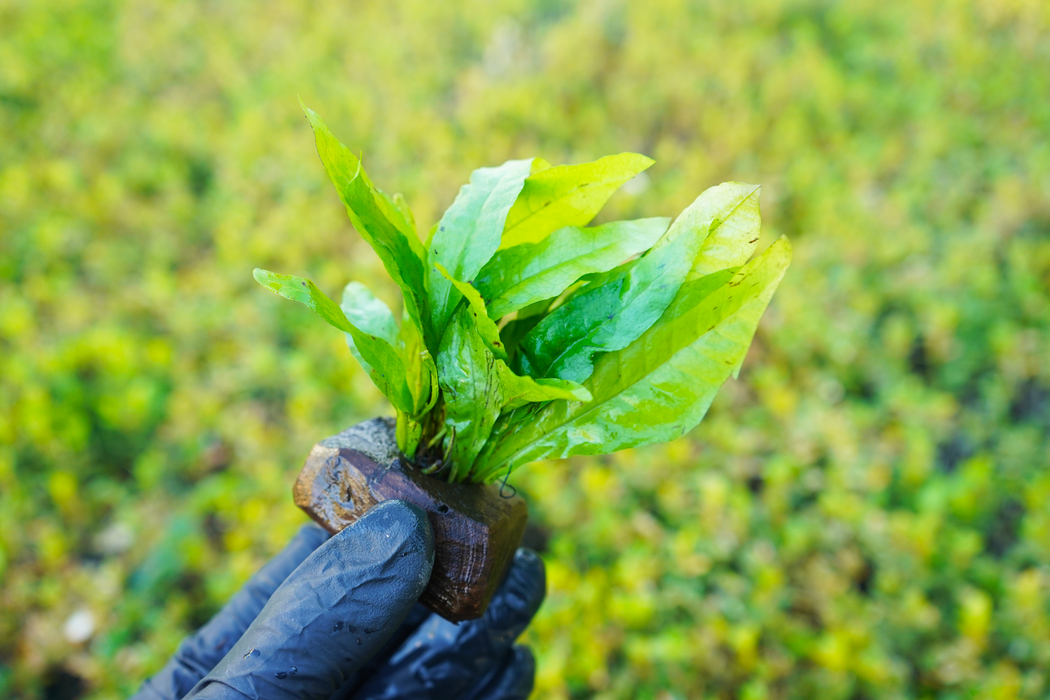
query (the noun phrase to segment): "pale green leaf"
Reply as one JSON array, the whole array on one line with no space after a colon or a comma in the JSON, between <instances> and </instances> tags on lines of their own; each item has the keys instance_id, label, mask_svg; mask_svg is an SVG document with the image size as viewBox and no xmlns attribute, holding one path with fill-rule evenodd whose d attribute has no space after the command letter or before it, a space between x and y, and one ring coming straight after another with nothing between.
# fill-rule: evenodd
<instances>
[{"instance_id":1,"label":"pale green leaf","mask_svg":"<svg viewBox=\"0 0 1050 700\"><path fill-rule=\"evenodd\" d=\"M416 224L414 216L403 194L401 193L395 193L390 199L391 203L401 215L406 228L406 235L410 232L412 236L418 240L418 235L416 232Z\"/></svg>"},{"instance_id":2,"label":"pale green leaf","mask_svg":"<svg viewBox=\"0 0 1050 700\"><path fill-rule=\"evenodd\" d=\"M506 162L498 167L477 169L471 176L469 184L464 186L454 202L441 219L430 243L427 260L432 270L437 263L443 265L453 279L470 282L498 249L507 215L517 198L533 164L533 159ZM461 297L449 280L440 275L429 274L428 279L432 326L439 338Z\"/></svg>"},{"instance_id":3,"label":"pale green leaf","mask_svg":"<svg viewBox=\"0 0 1050 700\"><path fill-rule=\"evenodd\" d=\"M365 333L377 336L388 342L393 347L399 347L398 336L399 330L393 314L385 303L373 295L366 286L358 282L350 282L344 287L340 308L349 322ZM372 368L363 357L357 347L352 334L346 331L345 338L350 351L367 372L371 372Z\"/></svg>"},{"instance_id":4,"label":"pale green leaf","mask_svg":"<svg viewBox=\"0 0 1050 700\"><path fill-rule=\"evenodd\" d=\"M687 279L691 280L721 270L742 265L748 260L754 251L760 236L761 219L759 205L760 186L734 182L727 182L706 190L688 210L696 225L708 228L709 234L703 244Z\"/></svg>"},{"instance_id":5,"label":"pale green leaf","mask_svg":"<svg viewBox=\"0 0 1050 700\"><path fill-rule=\"evenodd\" d=\"M605 156L591 163L550 167L534 173L526 180L521 193L507 217L500 248L509 248L523 243L538 242L557 229L567 226L586 226L602 208L614 192L623 184L652 165L654 161L642 155L631 153Z\"/></svg>"},{"instance_id":6,"label":"pale green leaf","mask_svg":"<svg viewBox=\"0 0 1050 700\"><path fill-rule=\"evenodd\" d=\"M312 309L317 315L334 327L352 336L355 347L362 357L371 377L376 385L390 400L399 411L412 411L412 397L407 383L404 365L396 348L380 335L363 331L349 321L341 309L309 280L295 276L279 274L256 268L252 274L257 282L268 289L288 299L300 302Z\"/></svg>"},{"instance_id":7,"label":"pale green leaf","mask_svg":"<svg viewBox=\"0 0 1050 700\"><path fill-rule=\"evenodd\" d=\"M536 379L526 376L520 376L512 372L506 364L498 362L496 366L502 391L501 406L504 410L513 410L529 403L541 403L556 400L581 401L586 402L592 399L591 392L578 383L559 379Z\"/></svg>"}]
</instances>

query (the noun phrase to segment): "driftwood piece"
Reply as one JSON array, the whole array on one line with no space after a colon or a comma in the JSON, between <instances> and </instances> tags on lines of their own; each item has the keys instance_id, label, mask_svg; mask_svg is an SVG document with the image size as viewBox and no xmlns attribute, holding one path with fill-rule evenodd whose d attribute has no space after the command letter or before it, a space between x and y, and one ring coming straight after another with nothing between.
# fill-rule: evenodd
<instances>
[{"instance_id":1,"label":"driftwood piece","mask_svg":"<svg viewBox=\"0 0 1050 700\"><path fill-rule=\"evenodd\" d=\"M293 489L295 503L330 533L337 533L363 515L370 508L383 500L402 499L417 505L427 513L433 529L435 545L435 562L430 582L419 602L453 622L480 618L501 581L522 538L527 519L526 503L519 497L503 498L496 486L451 483L425 475L404 460L396 446L393 421L377 418L357 425L317 444L311 451Z\"/></svg>"}]
</instances>

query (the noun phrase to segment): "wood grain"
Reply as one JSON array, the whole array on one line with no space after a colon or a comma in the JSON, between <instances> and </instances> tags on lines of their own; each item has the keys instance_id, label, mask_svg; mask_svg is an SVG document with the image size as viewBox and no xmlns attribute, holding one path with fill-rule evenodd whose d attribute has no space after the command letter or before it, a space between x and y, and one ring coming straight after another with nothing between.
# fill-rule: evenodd
<instances>
[{"instance_id":1,"label":"wood grain","mask_svg":"<svg viewBox=\"0 0 1050 700\"><path fill-rule=\"evenodd\" d=\"M419 602L453 622L480 618L503 578L522 537L527 519L527 504L518 496L503 498L495 485L454 484L423 474L402 457L396 447L393 422L387 419L374 419L355 426L314 446L292 490L296 504L333 535L352 523L377 503L392 499L406 500L422 508L428 515L434 533L435 561L430 583Z\"/></svg>"}]
</instances>

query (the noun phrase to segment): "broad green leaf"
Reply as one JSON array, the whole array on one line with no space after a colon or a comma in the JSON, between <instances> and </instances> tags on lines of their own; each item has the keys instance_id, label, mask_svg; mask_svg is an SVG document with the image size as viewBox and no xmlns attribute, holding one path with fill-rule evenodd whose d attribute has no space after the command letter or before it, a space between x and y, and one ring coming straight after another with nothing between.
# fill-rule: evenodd
<instances>
[{"instance_id":1,"label":"broad green leaf","mask_svg":"<svg viewBox=\"0 0 1050 700\"><path fill-rule=\"evenodd\" d=\"M710 233L703 244L688 278L690 280L721 270L742 265L748 260L754 251L760 236L761 221L759 203L760 186L734 182L727 182L706 190L689 210L697 226L707 227Z\"/></svg>"},{"instance_id":2,"label":"broad green leaf","mask_svg":"<svg viewBox=\"0 0 1050 700\"><path fill-rule=\"evenodd\" d=\"M632 265L624 266L620 272L599 285L588 285L547 316L521 341L519 362L522 369L532 376L556 377L581 382L591 374L595 354L625 348L658 320L684 281L707 234L706 227L698 226L689 213L695 204L681 214L651 250Z\"/></svg>"},{"instance_id":3,"label":"broad green leaf","mask_svg":"<svg viewBox=\"0 0 1050 700\"><path fill-rule=\"evenodd\" d=\"M524 181L529 175L534 159L507 161L499 167L477 169L471 176L469 184L464 186L454 202L441 219L430 243L427 260L431 269L437 264L442 264L452 278L470 283L498 248L507 215L521 191ZM428 278L432 326L439 338L461 296L449 280L440 275L430 274Z\"/></svg>"},{"instance_id":4,"label":"broad green leaf","mask_svg":"<svg viewBox=\"0 0 1050 700\"><path fill-rule=\"evenodd\" d=\"M374 296L366 286L357 282L350 282L344 287L340 308L348 321L362 332L380 337L395 348L399 347L398 336L399 330L393 315L388 306L382 301ZM346 331L345 338L350 351L367 372L371 373L372 369L357 347L352 334Z\"/></svg>"},{"instance_id":5,"label":"broad green leaf","mask_svg":"<svg viewBox=\"0 0 1050 700\"><path fill-rule=\"evenodd\" d=\"M632 221L618 221L591 228L565 227L536 243L527 243L499 251L479 273L475 285L485 300L491 317L495 319L539 301L556 297L583 275L611 270L632 256L648 250L667 231L670 218L651 218Z\"/></svg>"},{"instance_id":6,"label":"broad green leaf","mask_svg":"<svg viewBox=\"0 0 1050 700\"><path fill-rule=\"evenodd\" d=\"M729 270L686 283L657 324L625 349L601 356L592 375L584 384L594 396L588 404L554 402L538 410L528 420L507 428L514 415L501 418L491 442L480 456L473 479L490 482L508 470L537 459L562 458L577 454L600 454L677 438L695 426L704 416L720 386L738 372L761 317L790 262L791 246L783 237L762 254L739 270L728 282Z\"/></svg>"},{"instance_id":7,"label":"broad green leaf","mask_svg":"<svg viewBox=\"0 0 1050 700\"><path fill-rule=\"evenodd\" d=\"M488 348L497 358L505 361L508 359L506 350L503 345L496 323L489 317L485 303L477 289L471 285L453 278L441 263L435 263L435 269L457 289L467 301L471 315L475 322L478 332Z\"/></svg>"},{"instance_id":8,"label":"broad green leaf","mask_svg":"<svg viewBox=\"0 0 1050 700\"><path fill-rule=\"evenodd\" d=\"M361 355L373 381L399 411L412 411L412 397L407 383L404 365L395 347L381 336L363 331L349 321L339 306L316 287L313 282L296 276L279 274L256 268L252 274L257 282L268 289L288 299L303 303L329 324L352 336L355 347Z\"/></svg>"},{"instance_id":9,"label":"broad green leaf","mask_svg":"<svg viewBox=\"0 0 1050 700\"><path fill-rule=\"evenodd\" d=\"M557 400L588 401L591 393L577 383L560 380L535 380L515 375L503 361L495 358L482 339L467 306L463 306L453 315L443 339L438 358L438 370L446 411L446 421L450 436L447 443L447 458L451 466L450 481L459 481L467 478L476 456L484 446L502 410L511 410L532 402L548 402Z\"/></svg>"},{"instance_id":10,"label":"broad green leaf","mask_svg":"<svg viewBox=\"0 0 1050 700\"><path fill-rule=\"evenodd\" d=\"M348 212L354 227L376 252L387 271L401 290L410 316L426 338L428 347L436 349L437 339L428 329L425 271L426 251L408 220L396 201L375 188L364 171L358 158L330 132L318 115L303 105L303 109L313 128L318 153L325 168Z\"/></svg>"},{"instance_id":11,"label":"broad green leaf","mask_svg":"<svg viewBox=\"0 0 1050 700\"><path fill-rule=\"evenodd\" d=\"M591 163L550 167L534 173L526 180L521 193L507 217L500 248L509 248L523 243L538 242L557 229L567 226L584 226L590 222L620 186L652 165L654 161L642 155L631 153L605 156Z\"/></svg>"}]
</instances>

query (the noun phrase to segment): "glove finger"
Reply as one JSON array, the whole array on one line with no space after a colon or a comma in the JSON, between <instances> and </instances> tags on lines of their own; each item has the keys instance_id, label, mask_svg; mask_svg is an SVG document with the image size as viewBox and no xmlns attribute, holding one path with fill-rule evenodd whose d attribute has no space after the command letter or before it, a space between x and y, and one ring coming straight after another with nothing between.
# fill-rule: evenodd
<instances>
[{"instance_id":1,"label":"glove finger","mask_svg":"<svg viewBox=\"0 0 1050 700\"><path fill-rule=\"evenodd\" d=\"M277 588L309 555L329 538L328 533L313 523L302 527L288 545L257 572L227 604L199 630L183 640L175 654L159 672L144 682L132 700L179 700L225 656L257 616Z\"/></svg>"},{"instance_id":2,"label":"glove finger","mask_svg":"<svg viewBox=\"0 0 1050 700\"><path fill-rule=\"evenodd\" d=\"M326 700L385 644L407 615L427 585L433 564L433 536L426 514L418 507L399 500L381 503L310 555L273 595L253 623L222 661L188 694L186 698L246 698Z\"/></svg>"},{"instance_id":3,"label":"glove finger","mask_svg":"<svg viewBox=\"0 0 1050 700\"><path fill-rule=\"evenodd\" d=\"M507 657L494 674L475 691L465 696L462 700L526 700L533 690L535 677L535 661L530 649L522 645L516 645L507 653Z\"/></svg>"},{"instance_id":4,"label":"glove finger","mask_svg":"<svg viewBox=\"0 0 1050 700\"><path fill-rule=\"evenodd\" d=\"M519 549L507 577L495 595L482 618L455 625L434 614L359 688L353 697L359 700L378 698L458 698L499 664L536 613L545 595L545 574L542 562L536 554L526 549Z\"/></svg>"},{"instance_id":5,"label":"glove finger","mask_svg":"<svg viewBox=\"0 0 1050 700\"><path fill-rule=\"evenodd\" d=\"M385 662L431 615L431 611L418 602L411 610L396 631L387 641L379 651L360 668L358 672L349 678L330 700L346 700L352 697L354 692L364 681L372 676Z\"/></svg>"}]
</instances>

